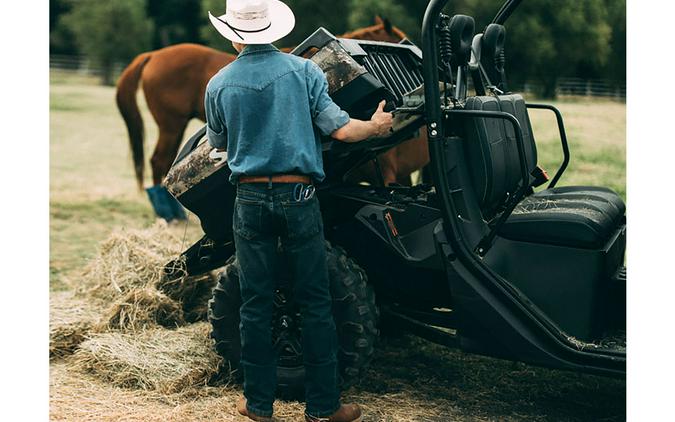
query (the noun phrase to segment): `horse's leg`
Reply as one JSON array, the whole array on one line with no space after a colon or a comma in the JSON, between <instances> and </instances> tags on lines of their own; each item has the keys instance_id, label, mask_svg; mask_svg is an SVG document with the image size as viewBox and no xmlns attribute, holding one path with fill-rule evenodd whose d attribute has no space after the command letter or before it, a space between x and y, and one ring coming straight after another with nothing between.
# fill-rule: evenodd
<instances>
[{"instance_id":1,"label":"horse's leg","mask_svg":"<svg viewBox=\"0 0 675 422\"><path fill-rule=\"evenodd\" d=\"M186 128L190 119L178 118L172 121L168 119L162 121L158 121L159 127L159 137L157 143L150 161L153 175L153 185L159 185L167 173L176 156Z\"/></svg>"},{"instance_id":2,"label":"horse's leg","mask_svg":"<svg viewBox=\"0 0 675 422\"><path fill-rule=\"evenodd\" d=\"M165 187L161 186L161 181L167 173L175 158L186 127L190 119L180 118L173 120L158 120L160 135L151 159L151 164L153 175L153 186L147 190L149 198L157 215L162 218L168 221L176 219L181 220L186 218L185 212L176 199L169 194Z\"/></svg>"},{"instance_id":3,"label":"horse's leg","mask_svg":"<svg viewBox=\"0 0 675 422\"><path fill-rule=\"evenodd\" d=\"M396 147L383 153L378 156L378 163L380 167L383 180L385 187L393 183L397 182L397 175L398 167L397 152Z\"/></svg>"}]
</instances>

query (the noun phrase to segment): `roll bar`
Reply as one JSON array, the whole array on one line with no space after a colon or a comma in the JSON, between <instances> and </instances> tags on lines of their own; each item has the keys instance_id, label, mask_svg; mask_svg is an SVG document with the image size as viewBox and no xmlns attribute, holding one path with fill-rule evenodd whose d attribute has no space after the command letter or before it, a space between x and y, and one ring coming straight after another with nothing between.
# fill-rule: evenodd
<instances>
[{"instance_id":1,"label":"roll bar","mask_svg":"<svg viewBox=\"0 0 675 422\"><path fill-rule=\"evenodd\" d=\"M520 4L523 0L512 0L505 3L498 12L494 19L493 19L492 23L503 25L504 23L511 15Z\"/></svg>"}]
</instances>

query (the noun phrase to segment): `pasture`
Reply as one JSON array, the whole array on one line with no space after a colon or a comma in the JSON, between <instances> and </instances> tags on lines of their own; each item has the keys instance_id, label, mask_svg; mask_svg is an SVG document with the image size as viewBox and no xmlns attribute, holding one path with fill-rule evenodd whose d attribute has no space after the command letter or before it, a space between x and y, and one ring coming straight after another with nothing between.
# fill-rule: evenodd
<instances>
[{"instance_id":1,"label":"pasture","mask_svg":"<svg viewBox=\"0 0 675 422\"><path fill-rule=\"evenodd\" d=\"M362 403L369 421L384 421L569 420L608 421L625 419L625 381L545 369L457 352L405 335L399 337L382 339L372 363L361 383L345 392L345 399ZM51 72L50 81L50 291L55 294L76 288L84 267L96 255L98 246L116 228L147 228L156 221L145 193L136 189L125 126L114 104L114 88L99 86L97 80L72 74ZM51 360L50 369L50 415L52 420L106 420L147 421L238 420L233 401L242 392L238 385L220 385L186 393L162 394L152 390L116 387L88 372L72 370L66 357ZM582 184L609 186L625 197L625 104L582 99L555 102L565 116L573 161L559 185ZM554 116L544 111L532 111L541 164L553 176L561 156ZM182 244L176 249L183 249L202 235L197 220L193 215L187 224L173 225L168 228ZM158 131L139 94L146 130L146 157L150 156ZM295 421L302 418L302 405L295 403L281 403L277 405L282 420ZM187 127L187 137L203 124L195 120ZM149 167L146 171L146 184L150 184Z\"/></svg>"}]
</instances>

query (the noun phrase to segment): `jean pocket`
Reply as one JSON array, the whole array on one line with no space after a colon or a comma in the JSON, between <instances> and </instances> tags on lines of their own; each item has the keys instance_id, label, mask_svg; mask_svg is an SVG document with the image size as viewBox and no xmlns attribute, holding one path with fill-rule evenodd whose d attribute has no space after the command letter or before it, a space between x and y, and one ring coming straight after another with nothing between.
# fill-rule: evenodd
<instances>
[{"instance_id":1,"label":"jean pocket","mask_svg":"<svg viewBox=\"0 0 675 422\"><path fill-rule=\"evenodd\" d=\"M323 230L323 224L318 199L315 197L305 201L297 201L282 202L281 204L286 221L288 238L292 239L300 239L313 237Z\"/></svg>"},{"instance_id":2,"label":"jean pocket","mask_svg":"<svg viewBox=\"0 0 675 422\"><path fill-rule=\"evenodd\" d=\"M237 197L235 200L233 220L233 229L236 234L241 237L250 240L254 239L260 234L261 230L262 202Z\"/></svg>"}]
</instances>

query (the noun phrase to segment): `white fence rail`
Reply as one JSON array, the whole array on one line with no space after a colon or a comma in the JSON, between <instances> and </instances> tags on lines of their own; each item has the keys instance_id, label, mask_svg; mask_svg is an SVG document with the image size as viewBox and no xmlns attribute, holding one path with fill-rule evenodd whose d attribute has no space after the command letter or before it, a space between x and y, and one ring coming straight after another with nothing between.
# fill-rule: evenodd
<instances>
[{"instance_id":1,"label":"white fence rail","mask_svg":"<svg viewBox=\"0 0 675 422\"><path fill-rule=\"evenodd\" d=\"M625 101L626 97L626 89L625 85L616 85L607 80L588 80L577 78L559 78L557 82L556 93L560 97L569 96L576 96L610 98L620 101ZM50 69L76 72L80 74L99 76L103 73L101 67L93 64L90 60L83 56L50 55ZM517 91L522 91L526 93L536 93L540 92L539 85L530 83L526 83ZM116 63L113 68L113 77L117 77L122 71L126 65L125 63Z\"/></svg>"},{"instance_id":2,"label":"white fence rail","mask_svg":"<svg viewBox=\"0 0 675 422\"><path fill-rule=\"evenodd\" d=\"M558 96L583 96L596 97L613 98L619 100L626 100L626 85L616 85L606 80L585 80L578 78L558 78L556 92Z\"/></svg>"}]
</instances>

